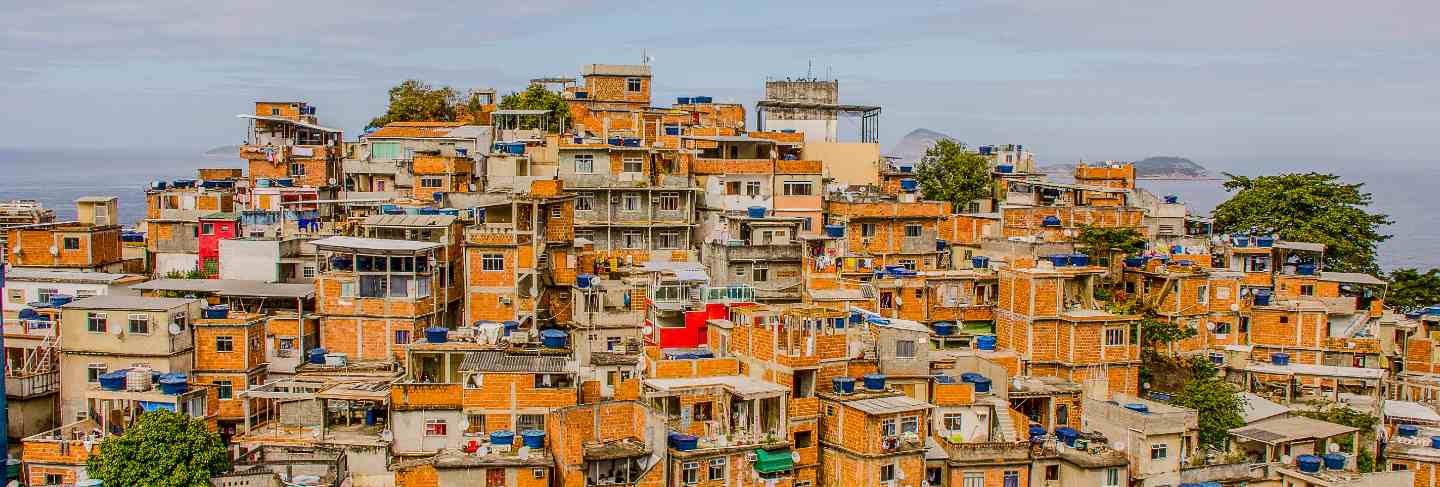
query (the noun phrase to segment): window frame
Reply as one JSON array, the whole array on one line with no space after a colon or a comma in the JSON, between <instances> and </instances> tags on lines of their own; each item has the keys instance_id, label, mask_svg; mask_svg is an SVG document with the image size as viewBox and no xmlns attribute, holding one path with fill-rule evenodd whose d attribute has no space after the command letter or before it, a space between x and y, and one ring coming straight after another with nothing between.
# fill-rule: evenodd
<instances>
[{"instance_id":1,"label":"window frame","mask_svg":"<svg viewBox=\"0 0 1440 487\"><path fill-rule=\"evenodd\" d=\"M219 400L226 400L233 399L234 395L234 385L232 380L228 379L216 379L211 382L217 388L217 395Z\"/></svg>"},{"instance_id":2,"label":"window frame","mask_svg":"<svg viewBox=\"0 0 1440 487\"><path fill-rule=\"evenodd\" d=\"M108 313L92 311L86 313L87 331L90 333L95 333L102 334L108 332ZM99 326L97 330L97 319Z\"/></svg>"},{"instance_id":3,"label":"window frame","mask_svg":"<svg viewBox=\"0 0 1440 487\"><path fill-rule=\"evenodd\" d=\"M915 224L906 224L904 227L904 238L917 238L923 236L923 226L919 224Z\"/></svg>"},{"instance_id":4,"label":"window frame","mask_svg":"<svg viewBox=\"0 0 1440 487\"><path fill-rule=\"evenodd\" d=\"M788 196L814 196L814 184L810 181L785 181L782 186L783 195Z\"/></svg>"},{"instance_id":5,"label":"window frame","mask_svg":"<svg viewBox=\"0 0 1440 487\"><path fill-rule=\"evenodd\" d=\"M75 250L80 250L80 237L76 236L67 236L62 238L62 250L72 251Z\"/></svg>"},{"instance_id":6,"label":"window frame","mask_svg":"<svg viewBox=\"0 0 1440 487\"><path fill-rule=\"evenodd\" d=\"M629 77L625 79L627 93L638 93L643 92L643 82L642 78L636 77Z\"/></svg>"},{"instance_id":7,"label":"window frame","mask_svg":"<svg viewBox=\"0 0 1440 487\"><path fill-rule=\"evenodd\" d=\"M594 211L595 195L593 192L581 192L577 194L574 211Z\"/></svg>"},{"instance_id":8,"label":"window frame","mask_svg":"<svg viewBox=\"0 0 1440 487\"><path fill-rule=\"evenodd\" d=\"M621 163L621 173L644 173L644 157L623 156ZM632 164L634 170L632 170Z\"/></svg>"},{"instance_id":9,"label":"window frame","mask_svg":"<svg viewBox=\"0 0 1440 487\"><path fill-rule=\"evenodd\" d=\"M590 154L578 154L573 156L574 166L574 172L577 174L594 174L594 155ZM582 163L584 164L583 169L582 168Z\"/></svg>"},{"instance_id":10,"label":"window frame","mask_svg":"<svg viewBox=\"0 0 1440 487\"><path fill-rule=\"evenodd\" d=\"M1125 336L1125 327L1107 327L1104 332L1104 346L1121 346L1126 345Z\"/></svg>"},{"instance_id":11,"label":"window frame","mask_svg":"<svg viewBox=\"0 0 1440 487\"><path fill-rule=\"evenodd\" d=\"M151 333L150 320L150 315L143 313L129 313L127 319L127 332L133 334L138 334L147 335ZM136 327L137 321L143 323L143 325L138 332Z\"/></svg>"},{"instance_id":12,"label":"window frame","mask_svg":"<svg viewBox=\"0 0 1440 487\"><path fill-rule=\"evenodd\" d=\"M895 340L895 359L914 359L917 355L917 344L915 340ZM908 353L903 353L903 352L908 344Z\"/></svg>"},{"instance_id":13,"label":"window frame","mask_svg":"<svg viewBox=\"0 0 1440 487\"><path fill-rule=\"evenodd\" d=\"M426 418L423 424L422 430L425 437L448 437L448 420L441 418Z\"/></svg>"},{"instance_id":14,"label":"window frame","mask_svg":"<svg viewBox=\"0 0 1440 487\"><path fill-rule=\"evenodd\" d=\"M1150 460L1162 460L1168 458L1168 444L1164 443L1152 443L1150 450Z\"/></svg>"},{"instance_id":15,"label":"window frame","mask_svg":"<svg viewBox=\"0 0 1440 487\"><path fill-rule=\"evenodd\" d=\"M501 272L505 270L505 255L502 253L487 253L481 255L481 272Z\"/></svg>"},{"instance_id":16,"label":"window frame","mask_svg":"<svg viewBox=\"0 0 1440 487\"><path fill-rule=\"evenodd\" d=\"M230 335L218 335L214 337L215 351L218 353L231 353L235 352L234 343L234 337Z\"/></svg>"}]
</instances>

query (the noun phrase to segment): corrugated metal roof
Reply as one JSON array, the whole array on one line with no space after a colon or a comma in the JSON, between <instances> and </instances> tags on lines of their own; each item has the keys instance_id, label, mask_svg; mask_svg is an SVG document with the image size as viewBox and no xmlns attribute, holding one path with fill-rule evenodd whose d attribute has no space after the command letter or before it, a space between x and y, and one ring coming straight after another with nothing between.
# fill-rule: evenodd
<instances>
[{"instance_id":1,"label":"corrugated metal roof","mask_svg":"<svg viewBox=\"0 0 1440 487\"><path fill-rule=\"evenodd\" d=\"M930 408L931 404L901 395L897 396L858 400L844 403L846 405L870 414L882 414L903 412Z\"/></svg>"},{"instance_id":2,"label":"corrugated metal roof","mask_svg":"<svg viewBox=\"0 0 1440 487\"><path fill-rule=\"evenodd\" d=\"M723 387L742 397L785 393L790 390L782 385L760 379L743 376L710 376L704 377L653 379L644 379L643 384L648 387L664 392L669 392L673 390L700 387Z\"/></svg>"},{"instance_id":3,"label":"corrugated metal roof","mask_svg":"<svg viewBox=\"0 0 1440 487\"><path fill-rule=\"evenodd\" d=\"M1385 285L1385 281L1371 275L1360 273L1338 272L1321 272L1319 278L1320 280L1336 282L1366 285Z\"/></svg>"},{"instance_id":4,"label":"corrugated metal roof","mask_svg":"<svg viewBox=\"0 0 1440 487\"><path fill-rule=\"evenodd\" d=\"M525 356L509 354L503 351L478 351L466 353L460 369L464 371L499 372L519 372L558 373L567 371L567 362L565 358L553 356Z\"/></svg>"},{"instance_id":5,"label":"corrugated metal roof","mask_svg":"<svg viewBox=\"0 0 1440 487\"><path fill-rule=\"evenodd\" d=\"M143 278L135 274L69 271L17 268L8 270L5 276L6 280L21 281L88 283L110 284L126 278Z\"/></svg>"},{"instance_id":6,"label":"corrugated metal roof","mask_svg":"<svg viewBox=\"0 0 1440 487\"><path fill-rule=\"evenodd\" d=\"M314 296L314 284L275 283L253 280L223 279L178 279L162 278L134 285L132 288L138 290L212 293L222 296L249 297L307 298Z\"/></svg>"},{"instance_id":7,"label":"corrugated metal roof","mask_svg":"<svg viewBox=\"0 0 1440 487\"><path fill-rule=\"evenodd\" d=\"M1247 426L1228 430L1230 434L1271 444L1277 444L1300 440L1327 438L1358 431L1357 428L1322 421L1300 416L1287 417L1261 421Z\"/></svg>"},{"instance_id":8,"label":"corrugated metal roof","mask_svg":"<svg viewBox=\"0 0 1440 487\"><path fill-rule=\"evenodd\" d=\"M457 217L448 215L379 214L366 217L362 224L369 226L428 227L445 227L451 225Z\"/></svg>"},{"instance_id":9,"label":"corrugated metal roof","mask_svg":"<svg viewBox=\"0 0 1440 487\"><path fill-rule=\"evenodd\" d=\"M1323 252L1325 248L1324 244L1307 242L1301 242L1283 241L1284 240L1275 242L1274 247L1295 250L1315 252Z\"/></svg>"},{"instance_id":10,"label":"corrugated metal roof","mask_svg":"<svg viewBox=\"0 0 1440 487\"><path fill-rule=\"evenodd\" d=\"M343 236L333 236L317 240L312 242L318 249L336 251L361 250L381 252L408 253L416 253L441 247L438 243L403 240L368 238Z\"/></svg>"},{"instance_id":11,"label":"corrugated metal roof","mask_svg":"<svg viewBox=\"0 0 1440 487\"><path fill-rule=\"evenodd\" d=\"M109 295L99 295L74 301L61 307L63 308L132 310L163 311L185 306L200 300L185 298L173 298Z\"/></svg>"}]
</instances>

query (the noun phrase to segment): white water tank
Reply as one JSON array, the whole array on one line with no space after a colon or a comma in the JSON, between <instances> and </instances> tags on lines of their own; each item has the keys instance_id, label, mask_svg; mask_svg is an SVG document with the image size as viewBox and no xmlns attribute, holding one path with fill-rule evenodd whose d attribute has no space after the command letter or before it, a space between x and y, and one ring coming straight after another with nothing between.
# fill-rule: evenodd
<instances>
[{"instance_id":1,"label":"white water tank","mask_svg":"<svg viewBox=\"0 0 1440 487\"><path fill-rule=\"evenodd\" d=\"M135 391L139 392L148 391L153 388L152 379L152 371L148 368L136 367L128 370L126 374L126 389L130 391Z\"/></svg>"}]
</instances>

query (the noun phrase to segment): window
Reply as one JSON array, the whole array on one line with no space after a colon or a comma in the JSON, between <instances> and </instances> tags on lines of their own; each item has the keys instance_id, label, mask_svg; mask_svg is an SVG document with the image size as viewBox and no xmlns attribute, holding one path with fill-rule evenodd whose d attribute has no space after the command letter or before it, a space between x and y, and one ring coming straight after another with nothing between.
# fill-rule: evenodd
<instances>
[{"instance_id":1,"label":"window","mask_svg":"<svg viewBox=\"0 0 1440 487\"><path fill-rule=\"evenodd\" d=\"M99 376L106 373L108 368L105 364L92 363L87 365L87 381L90 383L98 383L99 379Z\"/></svg>"},{"instance_id":2,"label":"window","mask_svg":"<svg viewBox=\"0 0 1440 487\"><path fill-rule=\"evenodd\" d=\"M761 193L762 186L760 182L756 181L747 181L745 184L745 193L747 196L754 197L759 196Z\"/></svg>"},{"instance_id":3,"label":"window","mask_svg":"<svg viewBox=\"0 0 1440 487\"><path fill-rule=\"evenodd\" d=\"M984 487L984 474L977 472L967 472L964 474L962 487Z\"/></svg>"},{"instance_id":4,"label":"window","mask_svg":"<svg viewBox=\"0 0 1440 487\"><path fill-rule=\"evenodd\" d=\"M612 336L606 338L606 351L616 351L622 349L622 341L621 337Z\"/></svg>"},{"instance_id":5,"label":"window","mask_svg":"<svg viewBox=\"0 0 1440 487\"><path fill-rule=\"evenodd\" d=\"M426 419L424 425L424 435L432 437L439 436L447 436L448 426L447 421L443 419Z\"/></svg>"},{"instance_id":6,"label":"window","mask_svg":"<svg viewBox=\"0 0 1440 487\"><path fill-rule=\"evenodd\" d=\"M1409 466L1407 464L1397 463L1392 465L1392 471L1404 471L1408 470Z\"/></svg>"},{"instance_id":7,"label":"window","mask_svg":"<svg viewBox=\"0 0 1440 487\"><path fill-rule=\"evenodd\" d=\"M1019 487L1019 471L1010 471L1008 470L1003 472L1003 487Z\"/></svg>"},{"instance_id":8,"label":"window","mask_svg":"<svg viewBox=\"0 0 1440 487\"><path fill-rule=\"evenodd\" d=\"M594 211L594 203L595 197L594 193L585 192L579 194L576 199L575 208L576 211Z\"/></svg>"},{"instance_id":9,"label":"window","mask_svg":"<svg viewBox=\"0 0 1440 487\"><path fill-rule=\"evenodd\" d=\"M901 419L900 430L901 433L919 433L919 416L908 416Z\"/></svg>"},{"instance_id":10,"label":"window","mask_svg":"<svg viewBox=\"0 0 1440 487\"><path fill-rule=\"evenodd\" d=\"M146 334L150 333L149 328L149 315L143 314L130 314L128 318L129 333L138 334Z\"/></svg>"},{"instance_id":11,"label":"window","mask_svg":"<svg viewBox=\"0 0 1440 487\"><path fill-rule=\"evenodd\" d=\"M412 338L412 330L396 330L395 335L394 344L407 344L411 342Z\"/></svg>"},{"instance_id":12,"label":"window","mask_svg":"<svg viewBox=\"0 0 1440 487\"><path fill-rule=\"evenodd\" d=\"M963 415L958 413L948 413L943 415L942 420L942 426L947 431L961 431L963 426Z\"/></svg>"},{"instance_id":13,"label":"window","mask_svg":"<svg viewBox=\"0 0 1440 487\"><path fill-rule=\"evenodd\" d=\"M1105 344L1108 346L1124 345L1124 329L1119 327L1105 329Z\"/></svg>"},{"instance_id":14,"label":"window","mask_svg":"<svg viewBox=\"0 0 1440 487\"><path fill-rule=\"evenodd\" d=\"M1105 480L1104 487L1118 487L1120 484L1120 468L1108 468L1105 472Z\"/></svg>"},{"instance_id":15,"label":"window","mask_svg":"<svg viewBox=\"0 0 1440 487\"><path fill-rule=\"evenodd\" d=\"M631 193L633 194L625 194L622 199L623 203L623 210L628 211L638 211L640 206L640 195Z\"/></svg>"},{"instance_id":16,"label":"window","mask_svg":"<svg viewBox=\"0 0 1440 487\"><path fill-rule=\"evenodd\" d=\"M895 358L905 359L914 358L916 353L916 342L913 340L897 340L895 343L896 347Z\"/></svg>"},{"instance_id":17,"label":"window","mask_svg":"<svg viewBox=\"0 0 1440 487\"><path fill-rule=\"evenodd\" d=\"M812 431L798 431L794 433L794 440L795 448L808 448L813 446L813 437L814 435Z\"/></svg>"},{"instance_id":18,"label":"window","mask_svg":"<svg viewBox=\"0 0 1440 487\"><path fill-rule=\"evenodd\" d=\"M307 278L315 278L317 273L316 267L313 265L303 265L302 268L302 277Z\"/></svg>"},{"instance_id":19,"label":"window","mask_svg":"<svg viewBox=\"0 0 1440 487\"><path fill-rule=\"evenodd\" d=\"M586 174L594 173L594 159L593 155L583 154L574 156L575 169L575 173Z\"/></svg>"},{"instance_id":20,"label":"window","mask_svg":"<svg viewBox=\"0 0 1440 487\"><path fill-rule=\"evenodd\" d=\"M883 309L889 309L894 308L894 293L889 291L880 293L879 307Z\"/></svg>"},{"instance_id":21,"label":"window","mask_svg":"<svg viewBox=\"0 0 1440 487\"><path fill-rule=\"evenodd\" d=\"M813 369L802 369L800 370L795 370L793 374L793 378L792 397L799 398L806 398L814 396L815 390L817 371Z\"/></svg>"},{"instance_id":22,"label":"window","mask_svg":"<svg viewBox=\"0 0 1440 487\"><path fill-rule=\"evenodd\" d=\"M1300 288L1299 294L1303 296L1314 296L1314 285L1301 285Z\"/></svg>"},{"instance_id":23,"label":"window","mask_svg":"<svg viewBox=\"0 0 1440 487\"><path fill-rule=\"evenodd\" d=\"M227 379L228 380L214 380L213 383L217 388L218 394L218 398L222 400L227 400L233 398L233 385L232 381Z\"/></svg>"},{"instance_id":24,"label":"window","mask_svg":"<svg viewBox=\"0 0 1440 487\"><path fill-rule=\"evenodd\" d=\"M434 177L420 177L421 188L439 188L443 186L443 182L442 178Z\"/></svg>"},{"instance_id":25,"label":"window","mask_svg":"<svg viewBox=\"0 0 1440 487\"><path fill-rule=\"evenodd\" d=\"M915 260L911 259L902 259L897 262L897 264L907 269L912 270L917 270L917 265Z\"/></svg>"},{"instance_id":26,"label":"window","mask_svg":"<svg viewBox=\"0 0 1440 487\"><path fill-rule=\"evenodd\" d=\"M295 347L295 338L279 338L277 341L277 350L281 356L289 356L291 351L293 351Z\"/></svg>"},{"instance_id":27,"label":"window","mask_svg":"<svg viewBox=\"0 0 1440 487\"><path fill-rule=\"evenodd\" d=\"M214 224L210 223L201 223L201 235L214 235Z\"/></svg>"},{"instance_id":28,"label":"window","mask_svg":"<svg viewBox=\"0 0 1440 487\"><path fill-rule=\"evenodd\" d=\"M692 418L697 421L707 421L713 418L713 403L709 401L705 401L703 402L698 402L692 405Z\"/></svg>"},{"instance_id":29,"label":"window","mask_svg":"<svg viewBox=\"0 0 1440 487\"><path fill-rule=\"evenodd\" d=\"M1047 465L1045 468L1045 480L1050 481L1059 481L1059 470L1058 465Z\"/></svg>"},{"instance_id":30,"label":"window","mask_svg":"<svg viewBox=\"0 0 1440 487\"><path fill-rule=\"evenodd\" d=\"M1167 450L1168 448L1166 444L1162 443L1151 444L1150 457L1152 460L1163 459L1167 458L1168 454Z\"/></svg>"},{"instance_id":31,"label":"window","mask_svg":"<svg viewBox=\"0 0 1440 487\"><path fill-rule=\"evenodd\" d=\"M87 314L87 331L94 333L104 333L108 330L107 315L103 313L91 312Z\"/></svg>"},{"instance_id":32,"label":"window","mask_svg":"<svg viewBox=\"0 0 1440 487\"><path fill-rule=\"evenodd\" d=\"M894 482L896 473L895 466L896 465L890 464L880 466L880 482L884 483L889 482Z\"/></svg>"},{"instance_id":33,"label":"window","mask_svg":"<svg viewBox=\"0 0 1440 487\"><path fill-rule=\"evenodd\" d=\"M626 90L629 92L638 92L642 91L642 82L640 78L626 78Z\"/></svg>"},{"instance_id":34,"label":"window","mask_svg":"<svg viewBox=\"0 0 1440 487\"><path fill-rule=\"evenodd\" d=\"M739 195L741 190L741 183L738 181L729 181L725 183L726 195Z\"/></svg>"},{"instance_id":35,"label":"window","mask_svg":"<svg viewBox=\"0 0 1440 487\"><path fill-rule=\"evenodd\" d=\"M622 172L631 173L639 173L643 172L643 159L639 157L624 157L622 160Z\"/></svg>"},{"instance_id":36,"label":"window","mask_svg":"<svg viewBox=\"0 0 1440 487\"><path fill-rule=\"evenodd\" d=\"M793 181L783 183L783 194L787 196L808 196L813 194L813 185L807 181Z\"/></svg>"},{"instance_id":37,"label":"window","mask_svg":"<svg viewBox=\"0 0 1440 487\"><path fill-rule=\"evenodd\" d=\"M735 276L738 278L743 278L746 274L746 269L740 265L735 265Z\"/></svg>"},{"instance_id":38,"label":"window","mask_svg":"<svg viewBox=\"0 0 1440 487\"><path fill-rule=\"evenodd\" d=\"M1068 405L1061 404L1056 407L1056 424L1068 424Z\"/></svg>"},{"instance_id":39,"label":"window","mask_svg":"<svg viewBox=\"0 0 1440 487\"><path fill-rule=\"evenodd\" d=\"M1279 323L1284 324L1288 323L1289 321L1289 317L1287 316L1283 316L1279 317Z\"/></svg>"},{"instance_id":40,"label":"window","mask_svg":"<svg viewBox=\"0 0 1440 487\"><path fill-rule=\"evenodd\" d=\"M674 211L679 210L680 203L680 198L678 193L670 192L660 193L658 197L658 209L662 211Z\"/></svg>"},{"instance_id":41,"label":"window","mask_svg":"<svg viewBox=\"0 0 1440 487\"><path fill-rule=\"evenodd\" d=\"M1209 289L1208 285L1200 285L1197 291L1197 302L1202 305L1208 303L1209 293Z\"/></svg>"},{"instance_id":42,"label":"window","mask_svg":"<svg viewBox=\"0 0 1440 487\"><path fill-rule=\"evenodd\" d=\"M700 466L699 462L686 462L682 464L682 485L694 485L699 483L699 470Z\"/></svg>"},{"instance_id":43,"label":"window","mask_svg":"<svg viewBox=\"0 0 1440 487\"><path fill-rule=\"evenodd\" d=\"M524 431L530 429L536 429L543 430L545 426L545 416L541 414L520 414L517 420L517 431Z\"/></svg>"},{"instance_id":44,"label":"window","mask_svg":"<svg viewBox=\"0 0 1440 487\"><path fill-rule=\"evenodd\" d=\"M504 271L504 254L482 254L482 271Z\"/></svg>"},{"instance_id":45,"label":"window","mask_svg":"<svg viewBox=\"0 0 1440 487\"><path fill-rule=\"evenodd\" d=\"M532 473L533 477L538 479L540 478L544 478L546 473L546 468L533 468Z\"/></svg>"},{"instance_id":46,"label":"window","mask_svg":"<svg viewBox=\"0 0 1440 487\"><path fill-rule=\"evenodd\" d=\"M726 473L726 458L714 458L709 461L709 465L708 478L711 480L721 480L725 479Z\"/></svg>"},{"instance_id":47,"label":"window","mask_svg":"<svg viewBox=\"0 0 1440 487\"><path fill-rule=\"evenodd\" d=\"M861 223L861 237L873 237L876 233L876 228L874 224L866 223Z\"/></svg>"},{"instance_id":48,"label":"window","mask_svg":"<svg viewBox=\"0 0 1440 487\"><path fill-rule=\"evenodd\" d=\"M44 473L45 485L63 485L65 481L64 475L57 473Z\"/></svg>"},{"instance_id":49,"label":"window","mask_svg":"<svg viewBox=\"0 0 1440 487\"><path fill-rule=\"evenodd\" d=\"M764 282L768 281L768 265L757 263L752 265L752 280L755 282Z\"/></svg>"},{"instance_id":50,"label":"window","mask_svg":"<svg viewBox=\"0 0 1440 487\"><path fill-rule=\"evenodd\" d=\"M922 232L922 226L918 224L907 224L904 228L905 233L905 237L920 237Z\"/></svg>"},{"instance_id":51,"label":"window","mask_svg":"<svg viewBox=\"0 0 1440 487\"><path fill-rule=\"evenodd\" d=\"M810 231L812 228L812 217L802 217L802 222L801 229L804 231Z\"/></svg>"},{"instance_id":52,"label":"window","mask_svg":"<svg viewBox=\"0 0 1440 487\"><path fill-rule=\"evenodd\" d=\"M1227 322L1216 322L1214 326L1215 326L1213 334L1217 335L1225 335L1231 333L1231 324Z\"/></svg>"},{"instance_id":53,"label":"window","mask_svg":"<svg viewBox=\"0 0 1440 487\"><path fill-rule=\"evenodd\" d=\"M668 231L666 232L659 232L657 235L656 245L658 249L677 249L681 248L680 241L680 232Z\"/></svg>"},{"instance_id":54,"label":"window","mask_svg":"<svg viewBox=\"0 0 1440 487\"><path fill-rule=\"evenodd\" d=\"M305 165L303 163L295 162L290 164L289 165L289 175L296 176L301 176L305 175L306 171Z\"/></svg>"},{"instance_id":55,"label":"window","mask_svg":"<svg viewBox=\"0 0 1440 487\"><path fill-rule=\"evenodd\" d=\"M217 336L215 339L215 347L217 352L233 352L234 348L233 337L229 336Z\"/></svg>"},{"instance_id":56,"label":"window","mask_svg":"<svg viewBox=\"0 0 1440 487\"><path fill-rule=\"evenodd\" d=\"M47 288L37 289L37 301L48 303L53 296L60 293L59 289ZM13 289L12 292L20 292L23 300L23 290L19 289Z\"/></svg>"},{"instance_id":57,"label":"window","mask_svg":"<svg viewBox=\"0 0 1440 487\"><path fill-rule=\"evenodd\" d=\"M897 421L893 418L882 420L881 431L883 437L893 437L897 435Z\"/></svg>"},{"instance_id":58,"label":"window","mask_svg":"<svg viewBox=\"0 0 1440 487\"><path fill-rule=\"evenodd\" d=\"M8 297L8 301L14 303L25 303L25 294L23 289L12 288L7 293Z\"/></svg>"},{"instance_id":59,"label":"window","mask_svg":"<svg viewBox=\"0 0 1440 487\"><path fill-rule=\"evenodd\" d=\"M80 250L80 237L64 237L62 240L63 250Z\"/></svg>"},{"instance_id":60,"label":"window","mask_svg":"<svg viewBox=\"0 0 1440 487\"><path fill-rule=\"evenodd\" d=\"M1259 255L1255 256L1246 256L1244 263L1244 272L1269 272L1270 258L1268 255Z\"/></svg>"},{"instance_id":61,"label":"window","mask_svg":"<svg viewBox=\"0 0 1440 487\"><path fill-rule=\"evenodd\" d=\"M644 248L644 242L643 233L636 231L627 231L622 234L622 248L629 249L639 249Z\"/></svg>"}]
</instances>

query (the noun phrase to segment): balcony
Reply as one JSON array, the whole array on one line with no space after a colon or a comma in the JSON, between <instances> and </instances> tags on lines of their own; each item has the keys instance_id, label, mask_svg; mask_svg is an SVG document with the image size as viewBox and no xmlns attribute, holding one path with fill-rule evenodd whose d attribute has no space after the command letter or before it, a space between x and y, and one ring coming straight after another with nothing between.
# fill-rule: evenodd
<instances>
[{"instance_id":1,"label":"balcony","mask_svg":"<svg viewBox=\"0 0 1440 487\"><path fill-rule=\"evenodd\" d=\"M36 320L6 319L3 323L3 333L9 336L23 336L41 338L55 336L55 322L47 320Z\"/></svg>"},{"instance_id":2,"label":"balcony","mask_svg":"<svg viewBox=\"0 0 1440 487\"><path fill-rule=\"evenodd\" d=\"M6 376L6 396L13 399L24 399L52 393L59 390L59 369L46 372L32 373L22 373Z\"/></svg>"},{"instance_id":3,"label":"balcony","mask_svg":"<svg viewBox=\"0 0 1440 487\"><path fill-rule=\"evenodd\" d=\"M988 442L966 443L954 443L944 440L937 440L947 454L951 461L962 462L986 463L1023 462L1030 458L1031 448L1029 442Z\"/></svg>"},{"instance_id":4,"label":"balcony","mask_svg":"<svg viewBox=\"0 0 1440 487\"><path fill-rule=\"evenodd\" d=\"M736 245L723 245L728 260L733 261L743 260L766 261L801 261L802 250L798 243L793 245L774 245L758 244Z\"/></svg>"}]
</instances>

